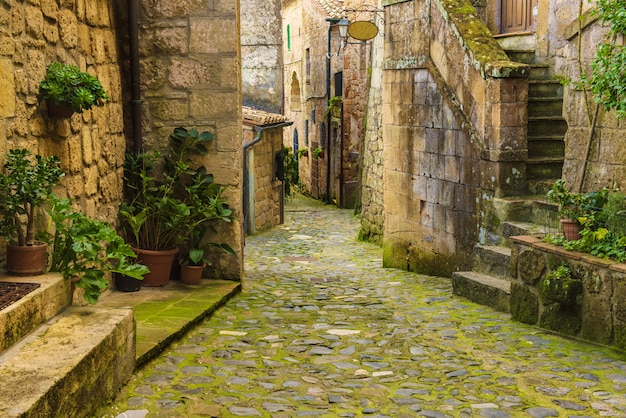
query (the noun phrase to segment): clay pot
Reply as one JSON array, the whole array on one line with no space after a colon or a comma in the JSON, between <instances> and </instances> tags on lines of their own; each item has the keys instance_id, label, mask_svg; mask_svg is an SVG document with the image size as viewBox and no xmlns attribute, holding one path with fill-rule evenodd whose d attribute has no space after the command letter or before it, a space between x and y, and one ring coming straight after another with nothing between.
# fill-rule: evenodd
<instances>
[{"instance_id":1,"label":"clay pot","mask_svg":"<svg viewBox=\"0 0 626 418\"><path fill-rule=\"evenodd\" d=\"M55 119L66 119L71 117L75 113L74 109L70 106L64 103L57 104L53 104L47 101L47 106L48 116Z\"/></svg>"},{"instance_id":2,"label":"clay pot","mask_svg":"<svg viewBox=\"0 0 626 418\"><path fill-rule=\"evenodd\" d=\"M7 245L7 272L12 275L21 276L30 276L42 274L45 272L46 266L46 258L47 244L43 242L37 241L33 245L21 246Z\"/></svg>"},{"instance_id":3,"label":"clay pot","mask_svg":"<svg viewBox=\"0 0 626 418\"><path fill-rule=\"evenodd\" d=\"M187 265L183 265L182 259L179 263L180 263L180 281L185 284L196 285L201 283L202 275L203 271L206 266L204 263L200 266Z\"/></svg>"},{"instance_id":4,"label":"clay pot","mask_svg":"<svg viewBox=\"0 0 626 418\"><path fill-rule=\"evenodd\" d=\"M563 231L565 238L570 241L575 240L582 238L579 232L580 231L580 227L578 223L572 220L568 219L561 219L560 223L561 223Z\"/></svg>"},{"instance_id":5,"label":"clay pot","mask_svg":"<svg viewBox=\"0 0 626 418\"><path fill-rule=\"evenodd\" d=\"M137 262L147 267L151 271L144 276L141 284L144 286L153 287L163 286L169 283L173 262L178 251L178 249L165 250L161 251L145 250L132 247L133 251L137 254Z\"/></svg>"}]
</instances>

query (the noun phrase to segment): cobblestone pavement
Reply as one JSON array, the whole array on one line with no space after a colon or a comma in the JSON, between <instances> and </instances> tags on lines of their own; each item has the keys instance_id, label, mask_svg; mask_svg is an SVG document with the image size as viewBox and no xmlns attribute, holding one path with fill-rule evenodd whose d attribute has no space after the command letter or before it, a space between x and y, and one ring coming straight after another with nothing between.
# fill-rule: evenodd
<instances>
[{"instance_id":1,"label":"cobblestone pavement","mask_svg":"<svg viewBox=\"0 0 626 418\"><path fill-rule=\"evenodd\" d=\"M243 292L139 373L122 392L117 402L99 415L109 417L162 417L247 416L286 417L309 416L338 417L552 417L626 416L626 365L624 354L589 344L569 340L509 320L508 316L451 295L450 280L381 268L381 248L354 241L359 223L350 213L301 198L289 204L285 224L269 232L246 238L246 279Z\"/></svg>"}]
</instances>

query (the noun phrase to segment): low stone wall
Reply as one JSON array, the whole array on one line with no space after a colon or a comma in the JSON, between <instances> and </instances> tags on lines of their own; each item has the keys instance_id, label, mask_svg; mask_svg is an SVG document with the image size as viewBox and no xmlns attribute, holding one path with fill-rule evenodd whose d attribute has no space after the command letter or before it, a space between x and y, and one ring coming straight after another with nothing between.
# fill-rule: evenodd
<instances>
[{"instance_id":1,"label":"low stone wall","mask_svg":"<svg viewBox=\"0 0 626 418\"><path fill-rule=\"evenodd\" d=\"M546 243L537 237L520 236L511 238L514 243L512 251L511 268L512 283L511 288L511 312L513 319L561 333L601 344L614 346L626 350L626 264L600 258L584 253L569 251L561 247ZM545 290L555 287L547 283L545 277L562 265L566 265L571 272L572 280L560 289L568 298L556 298Z\"/></svg>"}]
</instances>

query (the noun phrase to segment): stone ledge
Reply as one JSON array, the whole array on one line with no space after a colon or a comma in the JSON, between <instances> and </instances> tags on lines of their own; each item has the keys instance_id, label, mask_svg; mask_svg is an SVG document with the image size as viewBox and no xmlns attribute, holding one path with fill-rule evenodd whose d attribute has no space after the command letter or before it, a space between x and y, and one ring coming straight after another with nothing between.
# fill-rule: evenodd
<instances>
[{"instance_id":1,"label":"stone ledge","mask_svg":"<svg viewBox=\"0 0 626 418\"><path fill-rule=\"evenodd\" d=\"M51 417L55 416L76 417L88 416L99 406L113 398L116 393L131 377L134 364L134 327L132 311L128 309L101 309L81 307L70 307L6 352L0 358L0 417Z\"/></svg>"}]
</instances>

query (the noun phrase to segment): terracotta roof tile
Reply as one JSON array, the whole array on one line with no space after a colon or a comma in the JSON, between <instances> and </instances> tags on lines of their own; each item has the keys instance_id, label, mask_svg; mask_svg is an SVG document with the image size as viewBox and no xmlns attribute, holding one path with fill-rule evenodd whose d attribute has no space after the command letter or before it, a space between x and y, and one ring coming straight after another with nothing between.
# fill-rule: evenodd
<instances>
[{"instance_id":1,"label":"terracotta roof tile","mask_svg":"<svg viewBox=\"0 0 626 418\"><path fill-rule=\"evenodd\" d=\"M320 5L326 12L331 18L342 18L344 14L344 4L343 0L317 0Z\"/></svg>"},{"instance_id":2,"label":"terracotta roof tile","mask_svg":"<svg viewBox=\"0 0 626 418\"><path fill-rule=\"evenodd\" d=\"M243 123L248 125L261 126L265 126L285 122L289 119L285 116L280 114L271 113L260 110L254 109L243 105L242 109L243 119Z\"/></svg>"}]
</instances>

